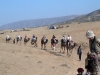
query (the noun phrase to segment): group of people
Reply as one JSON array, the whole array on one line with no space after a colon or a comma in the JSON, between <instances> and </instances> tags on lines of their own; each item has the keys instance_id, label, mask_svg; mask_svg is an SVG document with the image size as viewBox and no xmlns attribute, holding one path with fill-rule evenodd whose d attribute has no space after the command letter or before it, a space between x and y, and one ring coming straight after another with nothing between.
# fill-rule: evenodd
<instances>
[{"instance_id":1,"label":"group of people","mask_svg":"<svg viewBox=\"0 0 100 75\"><path fill-rule=\"evenodd\" d=\"M72 41L72 38L69 34L67 38L65 37L67 36L63 36L62 39L67 41L68 46L70 44L68 43ZM56 40L56 36L54 35L53 34L52 39L54 40L54 44ZM41 39L45 41L46 41L46 36L44 34L43 37ZM36 37L33 33L32 40L36 40ZM27 38L27 36L25 35L26 40Z\"/></svg>"},{"instance_id":2,"label":"group of people","mask_svg":"<svg viewBox=\"0 0 100 75\"><path fill-rule=\"evenodd\" d=\"M91 30L86 31L86 36L89 41L89 49L90 49L90 55L87 53L87 58L85 59L85 67L87 69L86 75L88 75L89 71L92 71L90 72L90 75L100 75L98 73L99 70L100 70L100 67L99 67L99 60L98 60L100 58L100 38L98 38L97 36L95 36L94 32ZM77 52L79 56L79 60L81 60L81 55L82 55L82 48L81 48L81 45L79 47L77 51ZM83 74L83 72L78 72L79 74L76 75L82 75ZM93 61L91 62L91 61ZM93 66L91 67L91 66ZM93 69L95 69L93 70ZM89 58L90 58L90 59ZM93 63L93 64L92 63ZM92 65L91 64L92 64Z\"/></svg>"},{"instance_id":3,"label":"group of people","mask_svg":"<svg viewBox=\"0 0 100 75\"><path fill-rule=\"evenodd\" d=\"M96 53L97 55L100 54L100 38L99 38L96 36L95 36L93 31L92 30L88 30L86 33L86 36L89 40L89 48L91 53ZM81 44L78 49L78 54L81 54L82 52Z\"/></svg>"},{"instance_id":4,"label":"group of people","mask_svg":"<svg viewBox=\"0 0 100 75\"><path fill-rule=\"evenodd\" d=\"M72 38L69 34L67 38L66 38L65 34L62 38L64 42L65 41L66 42L67 40L67 44L69 47L70 43L71 41L72 43Z\"/></svg>"},{"instance_id":5,"label":"group of people","mask_svg":"<svg viewBox=\"0 0 100 75\"><path fill-rule=\"evenodd\" d=\"M86 31L86 36L88 39L89 40L89 48L90 48L90 51L91 53L95 53L97 56L100 55L100 39L97 36L95 36L94 32L91 30ZM68 46L70 41L72 41L72 37L69 34L68 37L66 38L66 36L64 36L62 37L63 40L67 41ZM81 45L79 47L77 51L77 53L79 55L79 60L81 60L81 55L82 55L82 48L81 48ZM32 40L36 40L36 36L33 33ZM46 36L45 35L42 37L42 40L46 40ZM52 36L52 39L54 39L55 42L55 39L56 38L55 35ZM9 39L10 37L9 35L6 36L6 39ZM19 38L20 39L20 35L17 35L16 38ZM25 35L26 40L28 38L27 35ZM98 61L96 61L97 63ZM96 59L97 60L97 59Z\"/></svg>"},{"instance_id":6,"label":"group of people","mask_svg":"<svg viewBox=\"0 0 100 75\"><path fill-rule=\"evenodd\" d=\"M96 36L94 34L92 30L88 30L86 33L86 37L89 39L89 43L90 51L91 52L93 53L94 51L97 55L98 54L100 53L100 39ZM62 39L67 41L67 43L68 45L71 40L72 42L72 38L69 34L67 38L66 38L65 34L62 38ZM78 49L78 53L79 55L82 51L81 50L81 44ZM36 40L36 37L33 33L32 40ZM46 36L44 34L42 38L44 41L46 38ZM15 38L19 38L20 40L20 35L19 34L15 36L17 37ZM9 39L11 37L8 35L7 34L6 39ZM27 39L28 39L28 36L26 34L24 38ZM56 38L54 34L52 37L52 39L55 39Z\"/></svg>"}]
</instances>

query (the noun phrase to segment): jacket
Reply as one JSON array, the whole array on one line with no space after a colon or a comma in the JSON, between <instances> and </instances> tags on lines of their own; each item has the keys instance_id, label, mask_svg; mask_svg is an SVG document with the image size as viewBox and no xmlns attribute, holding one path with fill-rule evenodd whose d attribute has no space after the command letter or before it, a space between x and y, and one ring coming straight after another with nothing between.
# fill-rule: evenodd
<instances>
[{"instance_id":1,"label":"jacket","mask_svg":"<svg viewBox=\"0 0 100 75\"><path fill-rule=\"evenodd\" d=\"M78 48L77 53L77 54L81 54L82 52L82 48Z\"/></svg>"},{"instance_id":2,"label":"jacket","mask_svg":"<svg viewBox=\"0 0 100 75\"><path fill-rule=\"evenodd\" d=\"M100 39L97 37L95 35L93 40L89 40L89 44L90 50L91 52L100 53Z\"/></svg>"}]
</instances>

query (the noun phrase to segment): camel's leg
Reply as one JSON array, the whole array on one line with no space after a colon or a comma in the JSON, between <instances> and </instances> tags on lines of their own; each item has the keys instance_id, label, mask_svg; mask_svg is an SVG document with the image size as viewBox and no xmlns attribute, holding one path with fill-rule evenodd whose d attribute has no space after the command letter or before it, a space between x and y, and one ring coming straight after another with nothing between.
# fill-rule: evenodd
<instances>
[{"instance_id":1,"label":"camel's leg","mask_svg":"<svg viewBox=\"0 0 100 75\"><path fill-rule=\"evenodd\" d=\"M44 49L46 49L46 44L44 44Z\"/></svg>"},{"instance_id":2,"label":"camel's leg","mask_svg":"<svg viewBox=\"0 0 100 75\"><path fill-rule=\"evenodd\" d=\"M18 41L16 38L16 43L17 45Z\"/></svg>"},{"instance_id":3,"label":"camel's leg","mask_svg":"<svg viewBox=\"0 0 100 75\"><path fill-rule=\"evenodd\" d=\"M64 45L64 49L63 53L65 53L65 47Z\"/></svg>"},{"instance_id":4,"label":"camel's leg","mask_svg":"<svg viewBox=\"0 0 100 75\"><path fill-rule=\"evenodd\" d=\"M51 47L53 51L53 45L51 43Z\"/></svg>"},{"instance_id":5,"label":"camel's leg","mask_svg":"<svg viewBox=\"0 0 100 75\"><path fill-rule=\"evenodd\" d=\"M61 46L60 52L60 54L62 49L63 51L63 47Z\"/></svg>"},{"instance_id":6,"label":"camel's leg","mask_svg":"<svg viewBox=\"0 0 100 75\"><path fill-rule=\"evenodd\" d=\"M21 39L20 41L20 46L21 44Z\"/></svg>"},{"instance_id":7,"label":"camel's leg","mask_svg":"<svg viewBox=\"0 0 100 75\"><path fill-rule=\"evenodd\" d=\"M67 51L67 56L68 54L68 47L66 47Z\"/></svg>"},{"instance_id":8,"label":"camel's leg","mask_svg":"<svg viewBox=\"0 0 100 75\"><path fill-rule=\"evenodd\" d=\"M36 43L34 42L33 46L36 47Z\"/></svg>"},{"instance_id":9,"label":"camel's leg","mask_svg":"<svg viewBox=\"0 0 100 75\"><path fill-rule=\"evenodd\" d=\"M52 49L52 45L51 43L51 47Z\"/></svg>"},{"instance_id":10,"label":"camel's leg","mask_svg":"<svg viewBox=\"0 0 100 75\"><path fill-rule=\"evenodd\" d=\"M34 47L36 47L36 43L34 43Z\"/></svg>"},{"instance_id":11,"label":"camel's leg","mask_svg":"<svg viewBox=\"0 0 100 75\"><path fill-rule=\"evenodd\" d=\"M6 42L7 44L7 39Z\"/></svg>"},{"instance_id":12,"label":"camel's leg","mask_svg":"<svg viewBox=\"0 0 100 75\"><path fill-rule=\"evenodd\" d=\"M68 48L67 50L67 56L68 54Z\"/></svg>"},{"instance_id":13,"label":"camel's leg","mask_svg":"<svg viewBox=\"0 0 100 75\"><path fill-rule=\"evenodd\" d=\"M38 47L37 43L35 43L35 47Z\"/></svg>"},{"instance_id":14,"label":"camel's leg","mask_svg":"<svg viewBox=\"0 0 100 75\"><path fill-rule=\"evenodd\" d=\"M53 48L54 48L54 52L56 48L55 49L55 45Z\"/></svg>"},{"instance_id":15,"label":"camel's leg","mask_svg":"<svg viewBox=\"0 0 100 75\"><path fill-rule=\"evenodd\" d=\"M43 44L41 44L41 49L43 49Z\"/></svg>"},{"instance_id":16,"label":"camel's leg","mask_svg":"<svg viewBox=\"0 0 100 75\"><path fill-rule=\"evenodd\" d=\"M55 49L55 44L53 47L54 52L56 48Z\"/></svg>"},{"instance_id":17,"label":"camel's leg","mask_svg":"<svg viewBox=\"0 0 100 75\"><path fill-rule=\"evenodd\" d=\"M24 42L25 47L27 44L27 42Z\"/></svg>"},{"instance_id":18,"label":"camel's leg","mask_svg":"<svg viewBox=\"0 0 100 75\"><path fill-rule=\"evenodd\" d=\"M26 44L25 41L24 44Z\"/></svg>"}]
</instances>

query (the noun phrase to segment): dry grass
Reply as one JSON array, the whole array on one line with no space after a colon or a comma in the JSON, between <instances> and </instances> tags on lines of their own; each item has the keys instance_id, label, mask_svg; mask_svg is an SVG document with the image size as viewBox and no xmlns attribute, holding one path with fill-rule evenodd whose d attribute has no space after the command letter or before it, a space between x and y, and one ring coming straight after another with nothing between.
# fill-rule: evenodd
<instances>
[{"instance_id":1,"label":"dry grass","mask_svg":"<svg viewBox=\"0 0 100 75\"><path fill-rule=\"evenodd\" d=\"M22 31L10 33L9 29L5 34L1 34L0 37L0 75L75 75L77 72L77 68L80 67L84 68L84 61L86 57L86 53L89 51L88 44L88 40L85 36L86 31L89 29L93 30L96 36L100 37L100 22L90 22L88 23L80 23L82 24L75 23L69 24L69 28L68 26L67 28L68 24L64 25L63 24L64 28L59 29L49 30L48 27L42 27L31 29L30 30L32 31ZM73 41L78 42L76 43L82 44L82 42L85 46L83 48L82 61L78 61L77 51L76 51L77 49L74 50L72 56L70 57L67 56L67 53L64 54L60 53L59 54L60 48L60 42L58 43L56 52L53 52L53 50L51 50L50 40L53 34L57 37L59 41L62 37L62 35L66 35L67 36L68 34L72 36ZM13 40L16 36L16 35L20 34L20 36L24 37L26 33L27 35L27 36L31 38L34 33L38 38L38 42L37 40L38 46L39 47L35 48L31 45L30 40L25 46L23 41L22 39L21 45L19 44L12 44L12 42L8 43L5 42L5 38L8 33L12 38ZM41 46L40 41L43 35L47 35L46 36L49 40L49 42L47 44L47 50L41 50Z\"/></svg>"}]
</instances>

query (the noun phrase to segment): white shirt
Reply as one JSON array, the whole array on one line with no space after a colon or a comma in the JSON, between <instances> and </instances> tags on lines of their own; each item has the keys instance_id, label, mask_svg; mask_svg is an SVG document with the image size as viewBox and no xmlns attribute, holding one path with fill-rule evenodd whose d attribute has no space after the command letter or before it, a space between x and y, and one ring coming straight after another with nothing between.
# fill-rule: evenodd
<instances>
[{"instance_id":1,"label":"white shirt","mask_svg":"<svg viewBox=\"0 0 100 75\"><path fill-rule=\"evenodd\" d=\"M17 37L20 39L20 38L19 34Z\"/></svg>"},{"instance_id":2,"label":"white shirt","mask_svg":"<svg viewBox=\"0 0 100 75\"><path fill-rule=\"evenodd\" d=\"M11 36L7 35L6 38L9 39L10 37Z\"/></svg>"},{"instance_id":3,"label":"white shirt","mask_svg":"<svg viewBox=\"0 0 100 75\"><path fill-rule=\"evenodd\" d=\"M70 36L67 38L70 42L72 39L72 37Z\"/></svg>"}]
</instances>

